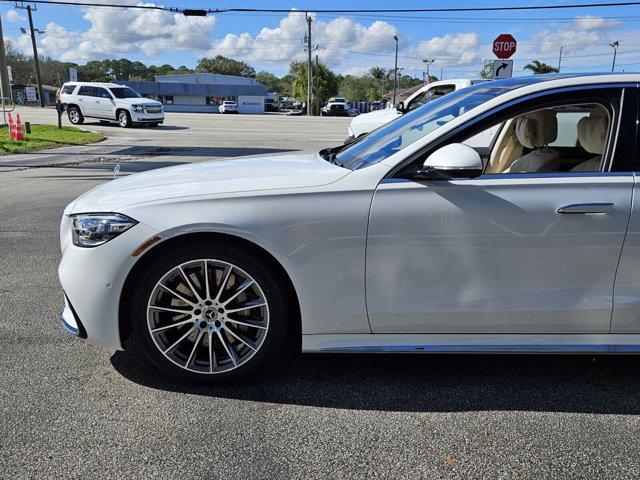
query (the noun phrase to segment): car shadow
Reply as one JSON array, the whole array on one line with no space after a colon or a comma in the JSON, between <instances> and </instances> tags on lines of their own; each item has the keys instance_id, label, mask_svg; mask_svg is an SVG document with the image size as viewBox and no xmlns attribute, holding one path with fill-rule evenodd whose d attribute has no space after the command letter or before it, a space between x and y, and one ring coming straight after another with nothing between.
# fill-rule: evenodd
<instances>
[{"instance_id":1,"label":"car shadow","mask_svg":"<svg viewBox=\"0 0 640 480\"><path fill-rule=\"evenodd\" d=\"M152 126L141 124L140 125L136 124L128 128L149 128L163 130L189 130L191 127L172 125L167 125L161 124L156 126ZM83 124L78 126L78 128L82 128L82 125L99 126L105 127L122 128L115 122L111 122L105 123L89 121L91 122L84 121Z\"/></svg>"},{"instance_id":2,"label":"car shadow","mask_svg":"<svg viewBox=\"0 0 640 480\"><path fill-rule=\"evenodd\" d=\"M453 412L490 410L625 414L640 414L640 383L638 379L639 357L632 356L538 355L409 355L384 354L378 355L299 354L281 361L269 370L229 385L213 387L192 386L176 383L165 378L148 363L139 361L139 357L128 350L114 353L110 360L117 371L131 381L155 389L205 396L270 403L359 410L426 412Z\"/></svg>"}]
</instances>

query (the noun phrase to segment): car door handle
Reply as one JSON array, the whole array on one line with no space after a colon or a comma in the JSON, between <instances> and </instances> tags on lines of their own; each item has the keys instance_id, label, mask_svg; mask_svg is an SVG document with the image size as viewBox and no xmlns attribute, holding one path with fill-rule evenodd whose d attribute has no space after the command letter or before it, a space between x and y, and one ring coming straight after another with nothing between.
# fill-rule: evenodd
<instances>
[{"instance_id":1,"label":"car door handle","mask_svg":"<svg viewBox=\"0 0 640 480\"><path fill-rule=\"evenodd\" d=\"M609 212L614 209L615 204L612 202L603 202L601 203L586 203L572 204L560 207L557 212L561 214L604 214Z\"/></svg>"}]
</instances>

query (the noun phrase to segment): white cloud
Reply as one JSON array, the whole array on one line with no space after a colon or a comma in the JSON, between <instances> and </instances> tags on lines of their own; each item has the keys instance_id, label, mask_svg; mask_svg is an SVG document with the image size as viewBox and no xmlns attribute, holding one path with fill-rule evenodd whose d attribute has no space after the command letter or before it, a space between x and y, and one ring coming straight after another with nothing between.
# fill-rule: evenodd
<instances>
[{"instance_id":1,"label":"white cloud","mask_svg":"<svg viewBox=\"0 0 640 480\"><path fill-rule=\"evenodd\" d=\"M211 38L217 17L186 17L182 14L153 10L119 9L95 9L84 9L84 19L91 24L90 28L83 32L68 31L65 27L52 22L47 25L46 33L40 41L43 54L54 56L64 61L80 62L141 52L143 55L156 56L171 49L176 50L205 51L211 47ZM129 1L121 1L118 3L136 3Z\"/></svg>"},{"instance_id":2,"label":"white cloud","mask_svg":"<svg viewBox=\"0 0 640 480\"><path fill-rule=\"evenodd\" d=\"M315 52L323 62L333 67L346 63L349 59L360 58L358 54L393 52L395 46L394 35L398 36L401 44L407 43L394 26L382 21L375 21L369 26L365 26L351 19L342 17L327 22L314 19L312 26L312 44L320 46ZM294 60L302 61L306 57L303 41L308 28L304 13L293 12L281 19L277 28L263 28L255 37L247 33L226 35L223 39L215 42L209 54L230 56L248 61L284 64Z\"/></svg>"},{"instance_id":3,"label":"white cloud","mask_svg":"<svg viewBox=\"0 0 640 480\"><path fill-rule=\"evenodd\" d=\"M13 23L26 20L26 18L25 17L14 10L9 10L6 14L6 20Z\"/></svg>"},{"instance_id":4,"label":"white cloud","mask_svg":"<svg viewBox=\"0 0 640 480\"><path fill-rule=\"evenodd\" d=\"M428 40L421 41L416 48L416 53L418 57L429 59L436 59L440 65L453 66L464 66L476 62L481 58L480 53L481 42L478 33L472 31L463 33L447 34L441 37L434 37Z\"/></svg>"},{"instance_id":5,"label":"white cloud","mask_svg":"<svg viewBox=\"0 0 640 480\"><path fill-rule=\"evenodd\" d=\"M531 36L531 46L530 51L536 53L546 53L558 51L560 45L564 45L573 51L582 50L590 46L606 45L607 42L603 39L603 34L606 30L619 24L618 20L592 16L578 16L574 20L567 28L562 28L554 32L547 29L537 32Z\"/></svg>"}]
</instances>

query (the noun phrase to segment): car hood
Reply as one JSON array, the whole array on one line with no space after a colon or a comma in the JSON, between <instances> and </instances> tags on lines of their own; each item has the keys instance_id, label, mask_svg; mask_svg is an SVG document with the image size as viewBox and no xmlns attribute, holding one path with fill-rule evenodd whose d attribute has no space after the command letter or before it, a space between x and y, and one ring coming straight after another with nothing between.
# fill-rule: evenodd
<instances>
[{"instance_id":1,"label":"car hood","mask_svg":"<svg viewBox=\"0 0 640 480\"><path fill-rule=\"evenodd\" d=\"M361 114L357 116L352 120L350 125L353 133L357 137L362 134L367 133L382 125L395 119L400 115L395 108L387 108L380 110L376 110L365 114Z\"/></svg>"},{"instance_id":2,"label":"car hood","mask_svg":"<svg viewBox=\"0 0 640 480\"><path fill-rule=\"evenodd\" d=\"M313 187L331 183L347 175L351 171L327 162L315 151L241 157L229 160L213 160L158 169L117 179L99 186L87 192L70 204L65 211L65 214L114 211L129 205L159 201L173 198L233 194L241 195L248 192L263 191L274 191L288 189Z\"/></svg>"},{"instance_id":3,"label":"car hood","mask_svg":"<svg viewBox=\"0 0 640 480\"><path fill-rule=\"evenodd\" d=\"M161 102L144 98L124 98L115 100L119 103L130 105L137 104L137 105L154 106L162 106Z\"/></svg>"},{"instance_id":4,"label":"car hood","mask_svg":"<svg viewBox=\"0 0 640 480\"><path fill-rule=\"evenodd\" d=\"M354 123L359 122L370 122L374 121L387 122L394 119L398 116L398 111L394 108L385 108L387 109L377 110L367 113L359 115L356 119L353 120Z\"/></svg>"}]
</instances>

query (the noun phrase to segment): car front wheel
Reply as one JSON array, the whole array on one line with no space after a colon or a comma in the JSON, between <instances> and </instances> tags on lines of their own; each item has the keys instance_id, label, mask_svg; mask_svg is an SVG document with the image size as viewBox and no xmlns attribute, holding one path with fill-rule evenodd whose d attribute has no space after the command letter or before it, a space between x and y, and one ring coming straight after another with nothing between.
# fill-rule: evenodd
<instances>
[{"instance_id":1,"label":"car front wheel","mask_svg":"<svg viewBox=\"0 0 640 480\"><path fill-rule=\"evenodd\" d=\"M221 243L200 243L160 256L145 272L137 284L140 291L130 292L132 298L130 315L134 340L152 363L164 373L176 379L193 383L213 384L239 377L267 364L281 349L289 323L290 316L286 291L281 281L261 259Z\"/></svg>"},{"instance_id":2,"label":"car front wheel","mask_svg":"<svg viewBox=\"0 0 640 480\"><path fill-rule=\"evenodd\" d=\"M118 122L119 126L123 128L127 128L131 126L132 124L131 118L128 112L124 110L120 110L118 114Z\"/></svg>"}]
</instances>

